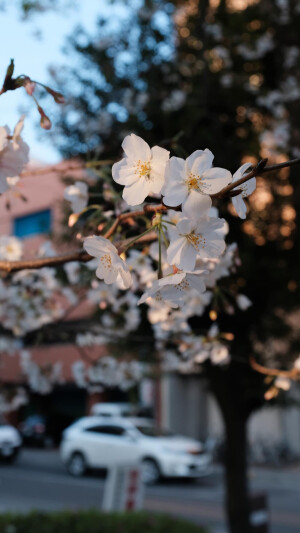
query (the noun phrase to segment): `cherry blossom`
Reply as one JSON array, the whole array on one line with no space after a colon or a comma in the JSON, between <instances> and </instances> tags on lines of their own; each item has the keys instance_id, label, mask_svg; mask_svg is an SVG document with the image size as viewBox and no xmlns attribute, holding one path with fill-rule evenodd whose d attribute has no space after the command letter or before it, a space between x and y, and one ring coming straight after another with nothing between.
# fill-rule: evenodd
<instances>
[{"instance_id":1,"label":"cherry blossom","mask_svg":"<svg viewBox=\"0 0 300 533\"><path fill-rule=\"evenodd\" d=\"M23 170L28 161L29 147L22 139L20 134L23 128L24 117L22 117L17 124L14 130L12 139L9 138L10 132L8 126L0 127L0 194L2 194L15 185L19 179L19 175Z\"/></svg>"},{"instance_id":2,"label":"cherry blossom","mask_svg":"<svg viewBox=\"0 0 300 533\"><path fill-rule=\"evenodd\" d=\"M209 217L208 213L211 206L211 199L194 191L193 190L183 207L182 214L175 228L175 232L171 237L171 241L167 251L168 262L173 265L174 264L179 268L186 271L192 271L195 266L197 257L205 259L219 257L225 249L225 242L222 236L216 231L224 226L224 221L221 219Z\"/></svg>"},{"instance_id":3,"label":"cherry blossom","mask_svg":"<svg viewBox=\"0 0 300 533\"><path fill-rule=\"evenodd\" d=\"M163 300L172 307L178 307L182 302L188 291L195 290L200 293L205 292L205 284L201 275L204 271L200 271L193 273L188 273L182 272L167 276L154 282L151 288L147 290L139 300L138 304L142 304L149 298L154 298L159 301Z\"/></svg>"},{"instance_id":4,"label":"cherry blossom","mask_svg":"<svg viewBox=\"0 0 300 533\"><path fill-rule=\"evenodd\" d=\"M166 182L163 191L165 205L172 207L183 204L188 197L192 190L205 195L210 195L218 192L232 181L231 173L225 169L216 167L212 168L212 164L214 157L210 150L206 149L204 150L198 150L194 152L185 160L177 157L171 157L166 170Z\"/></svg>"},{"instance_id":5,"label":"cherry blossom","mask_svg":"<svg viewBox=\"0 0 300 533\"><path fill-rule=\"evenodd\" d=\"M87 205L88 201L88 187L86 183L81 181L76 181L75 184L69 186L65 188L64 195L65 199L71 202L72 211L77 214L81 212Z\"/></svg>"},{"instance_id":6,"label":"cherry blossom","mask_svg":"<svg viewBox=\"0 0 300 533\"><path fill-rule=\"evenodd\" d=\"M23 254L23 246L21 241L17 238L4 235L0 237L0 259L4 260L15 261L19 260Z\"/></svg>"},{"instance_id":7,"label":"cherry blossom","mask_svg":"<svg viewBox=\"0 0 300 533\"><path fill-rule=\"evenodd\" d=\"M84 241L84 248L90 255L98 259L98 264L96 272L96 276L100 279L104 279L105 283L111 284L117 281L120 283L120 287L125 289L130 287L132 283L132 278L127 265L124 260L119 257L117 249L109 240L99 236L89 236Z\"/></svg>"},{"instance_id":8,"label":"cherry blossom","mask_svg":"<svg viewBox=\"0 0 300 533\"><path fill-rule=\"evenodd\" d=\"M244 219L246 218L247 208L245 203L243 199L253 193L256 187L256 180L257 179L253 178L237 187L242 191L239 195L233 197L232 200L233 205L237 213L240 218ZM232 182L234 182L242 178L252 166L252 163L249 162L244 164L234 173L233 177Z\"/></svg>"},{"instance_id":9,"label":"cherry blossom","mask_svg":"<svg viewBox=\"0 0 300 533\"><path fill-rule=\"evenodd\" d=\"M153 193L157 194L160 193L164 184L166 167L169 157L169 152L161 147L155 146L150 149L149 145L141 138L132 133L124 139L122 146L126 156L119 162L114 164L112 168L112 176L115 182L125 186L123 192L123 197L129 206L135 206L141 204L149 194Z\"/></svg>"}]
</instances>

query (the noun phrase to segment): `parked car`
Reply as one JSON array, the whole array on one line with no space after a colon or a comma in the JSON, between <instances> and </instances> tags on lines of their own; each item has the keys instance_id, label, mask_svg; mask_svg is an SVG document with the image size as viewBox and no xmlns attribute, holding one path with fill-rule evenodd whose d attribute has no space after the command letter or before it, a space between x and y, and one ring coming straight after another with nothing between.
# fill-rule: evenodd
<instances>
[{"instance_id":1,"label":"parked car","mask_svg":"<svg viewBox=\"0 0 300 533\"><path fill-rule=\"evenodd\" d=\"M46 420L44 416L35 414L37 415L29 415L24 421L20 423L19 427L23 440L24 444L43 447L49 447L53 445L53 438L49 435L47 431Z\"/></svg>"},{"instance_id":2,"label":"parked car","mask_svg":"<svg viewBox=\"0 0 300 533\"><path fill-rule=\"evenodd\" d=\"M104 468L108 469L116 464L125 463L143 463L143 478L145 483L152 484L158 481L160 477L181 477L196 478L210 473L211 455L205 452L203 446L200 442L183 436L175 435L168 431L157 428L152 420L139 418L110 418L90 416L82 418L73 424L64 431L60 449L61 458L69 473L74 476L82 476L89 469Z\"/></svg>"},{"instance_id":3,"label":"parked car","mask_svg":"<svg viewBox=\"0 0 300 533\"><path fill-rule=\"evenodd\" d=\"M19 432L12 426L6 422L4 418L0 417L0 455L1 459L7 461L12 462L17 456L22 443L22 439Z\"/></svg>"},{"instance_id":4,"label":"parked car","mask_svg":"<svg viewBox=\"0 0 300 533\"><path fill-rule=\"evenodd\" d=\"M132 406L128 403L123 402L117 403L103 402L101 403L96 403L92 406L91 411L91 415L107 417L118 417L129 416L132 412Z\"/></svg>"}]
</instances>

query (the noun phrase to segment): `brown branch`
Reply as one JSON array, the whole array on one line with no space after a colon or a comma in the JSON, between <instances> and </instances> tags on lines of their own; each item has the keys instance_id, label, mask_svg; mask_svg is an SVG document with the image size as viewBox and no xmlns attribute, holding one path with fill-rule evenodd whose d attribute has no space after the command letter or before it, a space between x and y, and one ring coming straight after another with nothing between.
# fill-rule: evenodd
<instances>
[{"instance_id":1,"label":"brown branch","mask_svg":"<svg viewBox=\"0 0 300 533\"><path fill-rule=\"evenodd\" d=\"M251 368L254 370L262 374L267 376L282 377L298 380L300 379L300 372L295 368L294 368L290 370L282 370L273 368L269 368L257 363L253 356L250 356L249 360Z\"/></svg>"},{"instance_id":2,"label":"brown branch","mask_svg":"<svg viewBox=\"0 0 300 533\"><path fill-rule=\"evenodd\" d=\"M148 213L154 213L167 210L167 209L168 208L161 204L157 204L159 205L145 205L143 209L144 210L139 210L121 214L117 217L112 225L109 229L104 235L105 238L108 238L112 236L116 230L120 223L124 222L128 219L133 218L140 216L142 216Z\"/></svg>"},{"instance_id":3,"label":"brown branch","mask_svg":"<svg viewBox=\"0 0 300 533\"><path fill-rule=\"evenodd\" d=\"M70 262L75 261L87 262L92 259L88 254L82 251L79 251L55 257L31 260L27 261L0 261L0 270L8 272L15 272L24 269L38 269L48 266L53 267ZM231 183L216 194L211 195L212 198L222 198L226 196L234 196L238 194L238 187L252 178L263 173L289 167L300 164L300 158L278 164L266 166L267 159L261 160L252 171L236 181ZM119 224L129 219L149 213L154 213L168 210L168 206L161 204L156 205L145 205L143 209L122 214L117 217L110 228L104 235L105 238L110 238L115 232ZM157 238L156 233L153 232L136 241L138 243L151 242ZM132 238L123 241L115 243L116 248L120 250L132 240Z\"/></svg>"},{"instance_id":4,"label":"brown branch","mask_svg":"<svg viewBox=\"0 0 300 533\"><path fill-rule=\"evenodd\" d=\"M278 164L267 166L266 167L267 159L263 159L254 167L252 171L247 174L234 182L232 182L227 186L217 193L210 196L213 198L222 198L228 195L232 190L237 188L244 183L248 181L252 178L267 172L271 171L278 170L300 164L300 158L292 160L288 161Z\"/></svg>"},{"instance_id":5,"label":"brown branch","mask_svg":"<svg viewBox=\"0 0 300 533\"><path fill-rule=\"evenodd\" d=\"M93 259L90 255L83 251L79 251L75 252L71 252L58 256L38 259L19 261L0 261L0 270L10 273L19 271L25 269L39 269L45 267L54 267L75 261L88 262ZM138 243L146 243L151 242L157 239L157 234L153 232L143 236L135 242ZM117 249L118 249L129 244L134 237L114 243Z\"/></svg>"}]
</instances>

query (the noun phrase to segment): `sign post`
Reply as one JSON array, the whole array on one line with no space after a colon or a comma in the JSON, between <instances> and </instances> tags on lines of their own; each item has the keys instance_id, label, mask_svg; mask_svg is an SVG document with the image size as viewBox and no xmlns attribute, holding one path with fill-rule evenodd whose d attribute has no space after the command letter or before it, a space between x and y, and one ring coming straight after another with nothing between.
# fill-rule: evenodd
<instances>
[{"instance_id":1,"label":"sign post","mask_svg":"<svg viewBox=\"0 0 300 533\"><path fill-rule=\"evenodd\" d=\"M142 470L141 466L134 464L129 465L119 464L121 465L116 465L109 470L108 476L105 485L104 495L102 507L104 511L123 511L138 510L142 509L143 503L143 493Z\"/></svg>"}]
</instances>

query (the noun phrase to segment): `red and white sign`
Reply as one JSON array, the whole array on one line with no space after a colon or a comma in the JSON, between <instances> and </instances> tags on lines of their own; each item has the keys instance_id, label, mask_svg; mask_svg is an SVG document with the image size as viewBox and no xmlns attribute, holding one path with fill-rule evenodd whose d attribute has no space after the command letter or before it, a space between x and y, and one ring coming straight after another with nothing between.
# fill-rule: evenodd
<instances>
[{"instance_id":1,"label":"red and white sign","mask_svg":"<svg viewBox=\"0 0 300 533\"><path fill-rule=\"evenodd\" d=\"M143 501L143 488L141 466L139 465L116 465L109 471L106 483L102 507L106 511L123 511L138 510L142 509Z\"/></svg>"}]
</instances>

